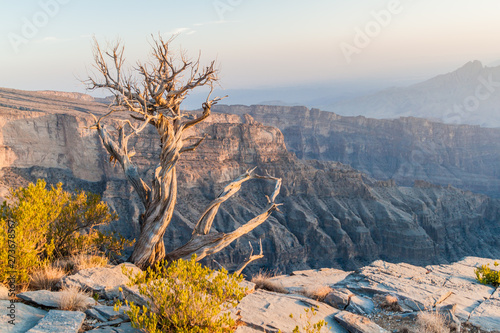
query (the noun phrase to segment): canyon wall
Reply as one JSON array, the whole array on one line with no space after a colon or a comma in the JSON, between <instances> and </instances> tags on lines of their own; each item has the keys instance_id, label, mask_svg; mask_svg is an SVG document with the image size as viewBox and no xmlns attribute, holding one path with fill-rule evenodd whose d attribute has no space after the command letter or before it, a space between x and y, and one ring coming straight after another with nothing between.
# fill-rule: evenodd
<instances>
[{"instance_id":1,"label":"canyon wall","mask_svg":"<svg viewBox=\"0 0 500 333\"><path fill-rule=\"evenodd\" d=\"M283 188L277 200L284 205L266 222L213 258L230 269L234 269L250 252L249 240L256 249L261 238L265 257L250 267L249 272L265 267L285 272L312 267L334 267L353 268L377 258L421 264L447 262L469 255L500 257L500 201L484 195L418 181L414 187L397 187L393 181L379 181L342 163L322 160L300 160L286 148L289 139L278 128L264 125L249 116L215 113L196 130L207 134L207 140L195 152L184 154L178 165L179 183L179 199L174 218L165 235L166 249L173 249L188 240L193 226L203 209L227 182L250 168L257 167L257 173L267 173L283 178ZM0 97L0 196L6 197L8 188L22 185L43 177L50 183L64 182L66 189L80 188L100 193L121 218L110 227L129 237L136 237L138 230L137 220L142 208L119 168L112 165L95 132L87 127L92 124L92 117L82 111L88 110L103 115L106 106L79 99L75 100L54 96L50 98L33 93L17 93L17 97ZM216 229L225 233L233 230L259 213L267 203L264 194L272 193L272 185L263 181L253 181L245 185L240 193L224 205L214 223ZM152 128L134 142L136 153L135 160L141 173L148 179L159 150L159 140ZM304 123L304 129L310 128L310 124ZM19 109L24 102L26 110ZM111 124L119 119L110 119Z\"/></svg>"},{"instance_id":2,"label":"canyon wall","mask_svg":"<svg viewBox=\"0 0 500 333\"><path fill-rule=\"evenodd\" d=\"M398 185L411 186L416 179L446 186L450 184L456 187L500 198L500 129L486 128L470 125L450 125L412 117L389 120L370 119L361 116L355 117L344 117L333 113L302 107L260 106L233 106L217 105L215 109L219 112L242 115L248 114L263 124L279 128L284 135L287 148L301 159L313 159L342 162L379 180L395 180Z\"/></svg>"}]
</instances>

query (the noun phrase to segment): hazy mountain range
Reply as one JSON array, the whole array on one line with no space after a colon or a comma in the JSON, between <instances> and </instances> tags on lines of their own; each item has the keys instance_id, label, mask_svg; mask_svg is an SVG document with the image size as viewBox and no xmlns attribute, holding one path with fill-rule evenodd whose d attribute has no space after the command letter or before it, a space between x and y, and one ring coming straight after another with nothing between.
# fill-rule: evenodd
<instances>
[{"instance_id":1,"label":"hazy mountain range","mask_svg":"<svg viewBox=\"0 0 500 333\"><path fill-rule=\"evenodd\" d=\"M341 115L349 115L356 116L361 115L371 118L395 118L409 116L417 117L441 121L446 123L480 125L486 127L500 127L500 66L492 67L483 66L480 61L472 61L453 72L437 76L426 81L405 87L395 87L361 97L354 98L336 102L322 108L323 110L332 111Z\"/></svg>"}]
</instances>

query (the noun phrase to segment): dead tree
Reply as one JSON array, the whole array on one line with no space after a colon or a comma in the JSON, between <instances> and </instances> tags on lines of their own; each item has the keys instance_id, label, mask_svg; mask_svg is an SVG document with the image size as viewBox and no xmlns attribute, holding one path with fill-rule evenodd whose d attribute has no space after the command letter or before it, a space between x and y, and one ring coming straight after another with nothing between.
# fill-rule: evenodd
<instances>
[{"instance_id":1,"label":"dead tree","mask_svg":"<svg viewBox=\"0 0 500 333\"><path fill-rule=\"evenodd\" d=\"M86 82L88 89L107 89L115 96L114 101L108 113L100 118L94 116L95 124L91 127L96 129L103 144L110 156L110 161L120 163L126 178L137 193L144 206L144 212L140 219L140 233L129 261L141 268L150 266L163 259L172 260L180 258L189 258L196 253L199 260L223 249L236 239L249 232L265 221L278 206L274 201L281 187L281 179L268 176L256 176L251 169L226 186L222 192L208 207L197 222L191 238L185 245L166 254L163 238L166 229L171 221L177 199L177 188L176 165L182 154L193 151L202 143L205 137L186 137L185 131L209 118L212 108L221 98L211 98L214 85L218 80L215 62L205 67L200 67L200 57L195 61L188 60L184 53L180 52L177 59L170 49L172 39L165 41L160 37L152 42L152 61L148 63L138 63L133 75L124 75L124 49L119 42L104 53L96 40L94 46L94 65L98 71L96 75L89 77ZM229 234L210 232L213 221L221 204L239 191L242 184L250 179L267 179L277 183L273 193L268 199L269 203L262 213ZM131 137L140 134L148 125L154 126L159 136L161 150L151 183L148 185L140 176L136 166L132 161L135 151L129 149L128 144ZM182 111L181 104L191 90L205 85L211 88L199 114L193 116ZM101 121L115 112L128 112L131 119L121 120L116 129L116 137L109 132Z\"/></svg>"}]
</instances>

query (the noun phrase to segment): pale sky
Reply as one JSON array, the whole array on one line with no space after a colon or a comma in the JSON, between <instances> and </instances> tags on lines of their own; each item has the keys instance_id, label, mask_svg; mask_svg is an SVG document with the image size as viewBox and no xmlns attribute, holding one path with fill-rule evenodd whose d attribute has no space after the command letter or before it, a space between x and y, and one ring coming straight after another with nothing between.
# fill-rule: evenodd
<instances>
[{"instance_id":1,"label":"pale sky","mask_svg":"<svg viewBox=\"0 0 500 333\"><path fill-rule=\"evenodd\" d=\"M77 78L85 78L92 64L91 38L94 34L101 43L119 38L125 43L127 60L132 64L139 60L145 60L149 52L150 35L180 33L175 42L194 57L202 50L202 60L206 63L215 58L220 65L222 86L227 89L256 89L317 84L333 81L380 78L405 80L422 79L454 70L471 60L480 60L486 65L500 61L500 0L383 0L338 1L334 0L206 0L179 1L167 0L138 1L122 0L35 0L7 1L3 0L0 15L0 87L30 90L55 90L84 92L84 87Z\"/></svg>"}]
</instances>

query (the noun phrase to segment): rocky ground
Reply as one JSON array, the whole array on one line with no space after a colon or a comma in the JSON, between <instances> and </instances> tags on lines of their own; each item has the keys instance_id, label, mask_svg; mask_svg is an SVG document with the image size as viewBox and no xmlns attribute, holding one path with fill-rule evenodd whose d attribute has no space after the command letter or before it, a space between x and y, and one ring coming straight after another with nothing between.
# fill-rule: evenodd
<instances>
[{"instance_id":1,"label":"rocky ground","mask_svg":"<svg viewBox=\"0 0 500 333\"><path fill-rule=\"evenodd\" d=\"M314 323L322 319L328 323L321 332L354 332L358 333L391 332L423 332L416 319L424 313L441 316L447 324L445 328L452 332L500 332L500 289L478 283L475 279L474 268L493 261L489 259L467 257L453 264L418 267L403 263L395 264L378 260L359 270L350 272L334 269L296 271L289 275L272 277L266 280L267 288L282 291L276 292L255 288L255 283L243 282L250 292L240 303L234 312L241 324L237 333L273 332L291 332L296 325L303 330L308 322ZM10 303L4 290L1 301L0 332L58 333L86 332L103 333L127 333L139 331L131 327L130 321L124 312L114 312L112 305L117 298L126 298L139 304L144 301L134 288L125 287L127 280L119 266L86 269L62 279L60 284L67 287L76 286L99 295L98 300L88 297L86 311L67 311L57 310L61 295L61 291L30 291L18 294L16 302L15 325L8 324L10 319L6 310ZM311 308L316 310L314 316L304 311ZM135 269L133 265L125 264Z\"/></svg>"}]
</instances>

